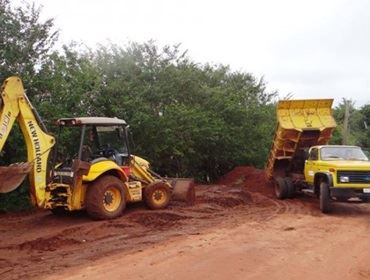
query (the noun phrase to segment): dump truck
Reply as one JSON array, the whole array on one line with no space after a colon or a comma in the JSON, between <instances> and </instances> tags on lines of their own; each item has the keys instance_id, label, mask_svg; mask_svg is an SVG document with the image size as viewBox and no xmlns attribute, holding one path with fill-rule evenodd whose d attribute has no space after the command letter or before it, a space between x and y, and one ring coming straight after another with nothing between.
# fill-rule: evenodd
<instances>
[{"instance_id":1,"label":"dump truck","mask_svg":"<svg viewBox=\"0 0 370 280\"><path fill-rule=\"evenodd\" d=\"M171 199L184 201L190 204L194 203L195 195L193 179L177 178L169 179L163 178L151 170L149 162L131 153L128 134L129 126L124 120L116 118L100 117L86 117L64 118L58 120L59 132L57 138L50 134L36 110L32 105L25 92L21 79L17 76L6 79L1 88L0 111L0 152L2 151L13 125L17 121L23 134L27 149L27 162L14 164L0 167L0 192L5 193L16 189L27 175L30 179L30 193L32 204L37 207L50 210L55 214L63 214L67 212L78 210L85 210L94 219L111 219L120 216L128 203L144 201L150 209L162 209L168 206Z\"/></svg>"},{"instance_id":2,"label":"dump truck","mask_svg":"<svg viewBox=\"0 0 370 280\"><path fill-rule=\"evenodd\" d=\"M332 115L332 99L318 99L314 100L280 100L277 105L277 125L268 159L266 166L267 177L273 182L275 194L278 199L292 198L298 192L315 196L319 198L320 210L324 213L330 212L332 203L336 201L344 202L354 198L367 202L370 197L370 162L360 147L345 145L328 145L337 124Z\"/></svg>"}]
</instances>

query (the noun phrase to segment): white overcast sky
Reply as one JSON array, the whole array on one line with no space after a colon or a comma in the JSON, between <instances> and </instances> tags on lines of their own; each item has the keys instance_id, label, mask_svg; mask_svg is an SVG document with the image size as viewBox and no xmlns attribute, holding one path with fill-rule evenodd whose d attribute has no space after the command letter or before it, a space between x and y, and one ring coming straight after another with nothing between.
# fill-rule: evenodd
<instances>
[{"instance_id":1,"label":"white overcast sky","mask_svg":"<svg viewBox=\"0 0 370 280\"><path fill-rule=\"evenodd\" d=\"M290 93L296 98L335 98L336 104L343 98L351 98L358 107L370 102L370 0L312 0L308 1L292 0L224 0L220 1L168 0L43 0L35 0L36 5L43 5L42 18L55 18L56 27L60 30L60 42L67 43L73 40L91 47L109 42L124 44L130 41L144 42L153 38L159 45L181 43L184 50L188 49L190 57L199 62L229 64L233 70L240 70L252 73L258 77L264 76L270 90L278 90L282 98Z\"/></svg>"}]
</instances>

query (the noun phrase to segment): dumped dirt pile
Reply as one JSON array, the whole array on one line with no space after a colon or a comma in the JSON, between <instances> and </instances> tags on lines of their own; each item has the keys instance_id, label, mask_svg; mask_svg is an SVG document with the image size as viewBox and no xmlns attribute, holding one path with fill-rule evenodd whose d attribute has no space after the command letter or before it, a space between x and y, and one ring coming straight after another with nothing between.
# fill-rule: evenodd
<instances>
[{"instance_id":1,"label":"dumped dirt pile","mask_svg":"<svg viewBox=\"0 0 370 280\"><path fill-rule=\"evenodd\" d=\"M223 184L229 186L238 186L243 185L248 191L253 192L257 192L266 195L270 197L273 196L273 189L271 183L267 179L264 170L258 169L254 167L250 166L240 166L235 168L231 171L223 176L219 179L218 184Z\"/></svg>"}]
</instances>

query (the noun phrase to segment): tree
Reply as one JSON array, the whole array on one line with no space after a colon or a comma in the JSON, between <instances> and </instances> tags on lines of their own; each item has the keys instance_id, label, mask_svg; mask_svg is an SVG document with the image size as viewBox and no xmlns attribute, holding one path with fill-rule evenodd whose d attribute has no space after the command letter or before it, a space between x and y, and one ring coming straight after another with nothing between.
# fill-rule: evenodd
<instances>
[{"instance_id":1,"label":"tree","mask_svg":"<svg viewBox=\"0 0 370 280\"><path fill-rule=\"evenodd\" d=\"M37 70L45 61L52 46L57 39L58 32L53 30L54 26L53 19L49 19L44 21L40 21L40 15L41 9L29 4L25 4L21 7L12 7L9 0L0 0L0 78L2 81L7 77L11 75L21 75L26 82L27 80L29 91L33 77L37 74Z\"/></svg>"},{"instance_id":2,"label":"tree","mask_svg":"<svg viewBox=\"0 0 370 280\"><path fill-rule=\"evenodd\" d=\"M115 46L99 48L94 60L103 78L101 90L92 101L92 109L96 115L115 116L126 119L133 129L136 143L136 152L150 160L159 172L171 176L196 176L203 179L214 179L239 164L252 164L262 167L265 162L269 149L275 121L274 108L271 101L275 94L266 92L263 79L258 80L249 73L233 72L225 65L201 65L193 62L180 50L180 46L167 46L160 50L152 41L142 44L133 43L125 48Z\"/></svg>"},{"instance_id":3,"label":"tree","mask_svg":"<svg viewBox=\"0 0 370 280\"><path fill-rule=\"evenodd\" d=\"M354 101L349 100L349 105L348 134L348 144L358 145L369 150L370 146L370 130L368 125L370 122L370 105L368 104L363 106L359 109L356 110ZM343 127L345 112L345 99L334 109L334 116L337 122L338 126L331 140L331 144L341 144L343 135Z\"/></svg>"},{"instance_id":4,"label":"tree","mask_svg":"<svg viewBox=\"0 0 370 280\"><path fill-rule=\"evenodd\" d=\"M366 104L359 109L359 113L360 117L358 118L356 122L358 131L358 144L370 151L370 104Z\"/></svg>"},{"instance_id":5,"label":"tree","mask_svg":"<svg viewBox=\"0 0 370 280\"><path fill-rule=\"evenodd\" d=\"M78 51L75 44L68 45L64 45L61 51L55 51L51 53L48 60L40 68L37 79L35 79L34 84L37 89L37 94L34 98L34 101L37 106L40 113L46 120L54 122L57 119L63 117L89 116L95 113L95 109L91 105L95 97L99 95L102 85L102 76L98 69L94 64L91 57L91 53L87 51L85 52Z\"/></svg>"},{"instance_id":6,"label":"tree","mask_svg":"<svg viewBox=\"0 0 370 280\"><path fill-rule=\"evenodd\" d=\"M356 130L356 124L355 120L357 117L358 113L354 106L355 104L353 100L343 98L341 102L335 107L333 111L333 115L337 123L337 128L333 135L333 139L331 139L331 144L342 144L346 142L345 144L356 144L356 137L354 134Z\"/></svg>"}]
</instances>

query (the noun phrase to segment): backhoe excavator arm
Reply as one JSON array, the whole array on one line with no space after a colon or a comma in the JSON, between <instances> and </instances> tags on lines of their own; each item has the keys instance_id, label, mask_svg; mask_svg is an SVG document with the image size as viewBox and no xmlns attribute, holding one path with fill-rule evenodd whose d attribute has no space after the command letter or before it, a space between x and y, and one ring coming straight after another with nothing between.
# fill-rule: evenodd
<instances>
[{"instance_id":1,"label":"backhoe excavator arm","mask_svg":"<svg viewBox=\"0 0 370 280\"><path fill-rule=\"evenodd\" d=\"M28 99L25 93L22 82L19 77L11 77L6 79L1 88L0 121L0 152L1 152L12 128L16 120L17 120L23 134L27 149L27 157L28 161L26 164L14 165L7 167L0 167L0 192L8 192L16 188L22 182L25 175L29 172L31 198L34 205L42 207L45 199L45 190L48 179L48 160L50 152L55 143L55 138L49 135L38 114Z\"/></svg>"}]
</instances>

